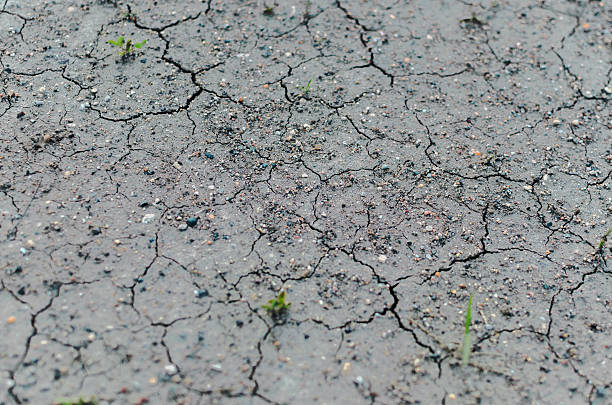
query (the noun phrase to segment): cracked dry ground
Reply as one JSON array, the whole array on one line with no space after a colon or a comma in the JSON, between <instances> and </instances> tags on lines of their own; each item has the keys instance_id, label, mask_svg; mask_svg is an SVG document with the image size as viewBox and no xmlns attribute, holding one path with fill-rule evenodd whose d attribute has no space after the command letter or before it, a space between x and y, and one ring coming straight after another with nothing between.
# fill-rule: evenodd
<instances>
[{"instance_id":1,"label":"cracked dry ground","mask_svg":"<svg viewBox=\"0 0 612 405\"><path fill-rule=\"evenodd\" d=\"M612 225L611 56L610 3L591 1L337 1L321 0L281 2L270 11L262 1L2 1L0 15L0 216L0 404L51 404L59 398L96 397L101 404L451 404L612 404L612 288L610 239L603 238ZM461 366L458 356L469 293L473 294L473 353L468 366ZM260 307L284 289L292 305L285 323L275 324ZM121 35L147 44L123 64L107 41ZM312 79L308 93L299 89Z\"/></svg>"}]
</instances>

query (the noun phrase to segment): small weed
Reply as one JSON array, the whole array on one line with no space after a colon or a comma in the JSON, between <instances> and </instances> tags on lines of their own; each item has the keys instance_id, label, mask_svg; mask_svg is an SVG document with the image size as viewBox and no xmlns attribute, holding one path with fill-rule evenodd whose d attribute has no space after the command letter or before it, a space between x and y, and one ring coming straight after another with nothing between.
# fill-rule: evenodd
<instances>
[{"instance_id":1,"label":"small weed","mask_svg":"<svg viewBox=\"0 0 612 405\"><path fill-rule=\"evenodd\" d=\"M302 95L304 96L308 94L310 89L310 84L311 86L312 79L310 79L307 83L305 87L297 85L299 86L296 87L302 91Z\"/></svg>"},{"instance_id":2,"label":"small weed","mask_svg":"<svg viewBox=\"0 0 612 405\"><path fill-rule=\"evenodd\" d=\"M281 318L286 314L292 304L285 302L286 296L286 291L281 291L277 297L268 301L268 303L261 306L272 318L276 320Z\"/></svg>"},{"instance_id":3,"label":"small weed","mask_svg":"<svg viewBox=\"0 0 612 405\"><path fill-rule=\"evenodd\" d=\"M274 10L274 6L269 6L265 5L264 7L265 7L263 11L263 15L268 16L272 16L275 14Z\"/></svg>"},{"instance_id":4,"label":"small weed","mask_svg":"<svg viewBox=\"0 0 612 405\"><path fill-rule=\"evenodd\" d=\"M479 19L478 19L474 13L472 13L471 18L467 18L460 20L460 23L463 23L470 26L475 27L482 28L485 24L485 23Z\"/></svg>"},{"instance_id":5,"label":"small weed","mask_svg":"<svg viewBox=\"0 0 612 405\"><path fill-rule=\"evenodd\" d=\"M304 18L305 20L309 20L312 16L311 17L310 10L311 2L310 0L306 0L305 5Z\"/></svg>"},{"instance_id":6,"label":"small weed","mask_svg":"<svg viewBox=\"0 0 612 405\"><path fill-rule=\"evenodd\" d=\"M87 399L79 398L78 400L74 399L61 399L54 402L54 405L98 405L98 401L96 400L92 397L93 398Z\"/></svg>"},{"instance_id":7,"label":"small weed","mask_svg":"<svg viewBox=\"0 0 612 405\"><path fill-rule=\"evenodd\" d=\"M119 36L116 40L110 40L106 42L120 49L118 53L124 60L133 55L136 49L142 48L145 44L146 40L137 43L132 41L132 39L125 40L123 36Z\"/></svg>"},{"instance_id":8,"label":"small weed","mask_svg":"<svg viewBox=\"0 0 612 405\"><path fill-rule=\"evenodd\" d=\"M461 351L462 351L462 363L465 367L469 362L471 353L472 345L470 334L471 316L472 299L472 295L470 294L466 316L465 323L464 338Z\"/></svg>"},{"instance_id":9,"label":"small weed","mask_svg":"<svg viewBox=\"0 0 612 405\"><path fill-rule=\"evenodd\" d=\"M124 14L125 19L126 19L131 22L136 22L136 15L132 13L130 12L132 11L129 11Z\"/></svg>"},{"instance_id":10,"label":"small weed","mask_svg":"<svg viewBox=\"0 0 612 405\"><path fill-rule=\"evenodd\" d=\"M602 253L605 246L606 242L608 238L612 232L612 229L608 229L608 230L601 239L599 243L597 248L597 252Z\"/></svg>"},{"instance_id":11,"label":"small weed","mask_svg":"<svg viewBox=\"0 0 612 405\"><path fill-rule=\"evenodd\" d=\"M490 165L492 161L493 162L496 157L494 153L492 154L491 154L483 161L483 165Z\"/></svg>"}]
</instances>

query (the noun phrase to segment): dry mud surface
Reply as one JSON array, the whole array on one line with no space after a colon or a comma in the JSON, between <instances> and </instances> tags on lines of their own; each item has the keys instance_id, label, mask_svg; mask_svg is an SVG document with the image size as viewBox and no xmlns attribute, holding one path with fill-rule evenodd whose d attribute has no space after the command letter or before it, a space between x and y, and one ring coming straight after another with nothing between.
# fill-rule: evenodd
<instances>
[{"instance_id":1,"label":"dry mud surface","mask_svg":"<svg viewBox=\"0 0 612 405\"><path fill-rule=\"evenodd\" d=\"M611 6L610 2L485 0L293 1L74 1L2 0L0 11L0 404L51 404L62 398L96 398L100 404L612 404L612 307L611 238L604 237L612 225ZM473 294L472 357L463 367L459 355L469 294ZM284 289L291 306L284 319L274 320L260 307ZM121 36L146 45L123 60L107 41Z\"/></svg>"}]
</instances>

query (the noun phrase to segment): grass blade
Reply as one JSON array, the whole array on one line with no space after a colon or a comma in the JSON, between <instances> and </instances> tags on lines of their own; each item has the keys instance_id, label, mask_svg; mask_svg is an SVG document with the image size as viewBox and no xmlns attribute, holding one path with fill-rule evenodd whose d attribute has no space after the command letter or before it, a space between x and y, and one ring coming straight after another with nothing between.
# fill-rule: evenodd
<instances>
[{"instance_id":1,"label":"grass blade","mask_svg":"<svg viewBox=\"0 0 612 405\"><path fill-rule=\"evenodd\" d=\"M471 315L472 299L472 295L470 294L466 316L465 321L465 325L464 338L462 348L462 363L465 367L469 362L471 352L472 344L469 330L471 323Z\"/></svg>"},{"instance_id":2,"label":"grass blade","mask_svg":"<svg viewBox=\"0 0 612 405\"><path fill-rule=\"evenodd\" d=\"M109 43L115 46L122 46L122 45L124 41L124 37L123 36L119 36L116 41L111 40L107 41Z\"/></svg>"}]
</instances>

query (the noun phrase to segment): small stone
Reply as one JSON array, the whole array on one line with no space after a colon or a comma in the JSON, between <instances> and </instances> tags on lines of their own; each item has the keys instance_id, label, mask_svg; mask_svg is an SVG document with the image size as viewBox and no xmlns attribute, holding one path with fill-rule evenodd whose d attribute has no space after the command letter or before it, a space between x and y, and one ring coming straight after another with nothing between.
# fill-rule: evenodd
<instances>
[{"instance_id":1,"label":"small stone","mask_svg":"<svg viewBox=\"0 0 612 405\"><path fill-rule=\"evenodd\" d=\"M177 373L177 367L173 364L169 364L164 367L165 371L168 375L173 375Z\"/></svg>"},{"instance_id":2,"label":"small stone","mask_svg":"<svg viewBox=\"0 0 612 405\"><path fill-rule=\"evenodd\" d=\"M198 217L191 217L186 220L186 224L190 227L195 227L198 221Z\"/></svg>"},{"instance_id":3,"label":"small stone","mask_svg":"<svg viewBox=\"0 0 612 405\"><path fill-rule=\"evenodd\" d=\"M552 120L553 127L554 126L559 126L561 124L561 120L555 118L555 119Z\"/></svg>"},{"instance_id":4,"label":"small stone","mask_svg":"<svg viewBox=\"0 0 612 405\"><path fill-rule=\"evenodd\" d=\"M10 316L7 320L7 323L11 324L15 323L16 319L14 316Z\"/></svg>"},{"instance_id":5,"label":"small stone","mask_svg":"<svg viewBox=\"0 0 612 405\"><path fill-rule=\"evenodd\" d=\"M152 385L156 384L157 383L157 379L156 377L152 377L149 379L149 383Z\"/></svg>"},{"instance_id":6,"label":"small stone","mask_svg":"<svg viewBox=\"0 0 612 405\"><path fill-rule=\"evenodd\" d=\"M450 393L448 397L450 400L454 400L456 399L456 395L452 393L451 394Z\"/></svg>"},{"instance_id":7,"label":"small stone","mask_svg":"<svg viewBox=\"0 0 612 405\"><path fill-rule=\"evenodd\" d=\"M178 230L182 232L187 230L188 229L188 225L185 223L183 223L178 226Z\"/></svg>"},{"instance_id":8,"label":"small stone","mask_svg":"<svg viewBox=\"0 0 612 405\"><path fill-rule=\"evenodd\" d=\"M154 220L155 216L155 214L150 213L145 215L144 215L141 221L141 222L146 224L151 222Z\"/></svg>"},{"instance_id":9,"label":"small stone","mask_svg":"<svg viewBox=\"0 0 612 405\"><path fill-rule=\"evenodd\" d=\"M580 121L576 119L571 122L572 126L575 126L576 127L580 125Z\"/></svg>"},{"instance_id":10,"label":"small stone","mask_svg":"<svg viewBox=\"0 0 612 405\"><path fill-rule=\"evenodd\" d=\"M385 263L387 260L387 256L382 254L378 256L378 262L383 263Z\"/></svg>"},{"instance_id":11,"label":"small stone","mask_svg":"<svg viewBox=\"0 0 612 405\"><path fill-rule=\"evenodd\" d=\"M197 298L202 298L210 295L206 289L197 289L199 290L194 290L194 294L195 294Z\"/></svg>"},{"instance_id":12,"label":"small stone","mask_svg":"<svg viewBox=\"0 0 612 405\"><path fill-rule=\"evenodd\" d=\"M605 93L610 94L612 94L612 88L608 87L604 87L604 89L603 89Z\"/></svg>"}]
</instances>

